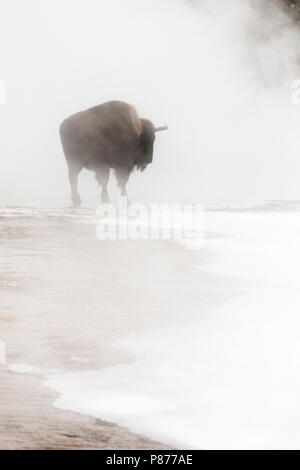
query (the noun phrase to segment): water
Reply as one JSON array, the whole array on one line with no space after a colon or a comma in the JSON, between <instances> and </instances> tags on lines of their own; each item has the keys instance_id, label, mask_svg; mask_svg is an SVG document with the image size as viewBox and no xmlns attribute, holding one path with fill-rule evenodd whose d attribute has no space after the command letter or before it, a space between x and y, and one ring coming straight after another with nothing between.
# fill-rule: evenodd
<instances>
[{"instance_id":1,"label":"water","mask_svg":"<svg viewBox=\"0 0 300 470\"><path fill-rule=\"evenodd\" d=\"M8 346L9 367L16 372L39 373L43 370L46 378L45 385L58 391L60 395L54 404L58 408L73 410L116 422L144 435L180 448L299 448L299 365L300 361L299 278L300 255L299 240L300 231L299 204L274 202L256 208L212 209L205 214L205 239L199 250L187 250L183 244L167 241L98 241L95 235L95 217L91 209L75 213L60 209L2 209L2 240L1 249L2 271L2 335Z\"/></svg>"}]
</instances>

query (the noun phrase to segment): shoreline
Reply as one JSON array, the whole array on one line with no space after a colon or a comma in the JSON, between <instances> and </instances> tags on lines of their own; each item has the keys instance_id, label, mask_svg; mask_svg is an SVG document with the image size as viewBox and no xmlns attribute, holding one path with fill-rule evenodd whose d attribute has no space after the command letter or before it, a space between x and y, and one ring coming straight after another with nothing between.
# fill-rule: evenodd
<instances>
[{"instance_id":1,"label":"shoreline","mask_svg":"<svg viewBox=\"0 0 300 470\"><path fill-rule=\"evenodd\" d=\"M43 379L37 376L17 373L1 368L0 373L1 386L0 391L0 450L90 450L94 449L107 450L151 450L168 449L169 447L138 435L123 427L82 414L56 409L52 404L59 394L43 385Z\"/></svg>"},{"instance_id":2,"label":"shoreline","mask_svg":"<svg viewBox=\"0 0 300 470\"><path fill-rule=\"evenodd\" d=\"M1 340L5 342L8 367L24 364L43 370L54 370L60 373L96 369L123 363L133 358L125 350L121 350L112 343L129 330L138 334L169 323L170 313L174 308L173 322L179 324L185 323L178 305L186 305L187 293L179 290L174 293L174 284L182 281L187 266L191 283L188 290L191 294L198 283L198 273L191 259L193 255L177 244L145 241L101 242L95 237L95 224L80 219L77 224L67 212L60 217L47 213L40 216L2 217L0 221L1 235L0 255L2 259L2 273L0 277L1 300L0 311ZM0 445L0 449L166 449L175 448L136 434L124 427L85 414L57 409L52 404L60 394L43 385L44 376L31 371L25 373L9 370L1 366L0 371Z\"/></svg>"},{"instance_id":3,"label":"shoreline","mask_svg":"<svg viewBox=\"0 0 300 470\"><path fill-rule=\"evenodd\" d=\"M0 217L2 272L0 276L1 301L0 310L1 341L5 342L9 372L0 367L0 410L2 418L0 425L0 445L5 449L167 449L166 442L173 448L184 449L298 448L298 398L300 387L297 372L299 364L299 284L295 269L300 255L298 242L300 226L297 214L279 212L262 214L209 213L206 220L205 243L200 250L188 250L176 243L157 241L98 241L93 218L75 220L65 212L59 217L51 212L40 217Z\"/></svg>"},{"instance_id":4,"label":"shoreline","mask_svg":"<svg viewBox=\"0 0 300 470\"><path fill-rule=\"evenodd\" d=\"M130 425L130 419L119 422L104 413L104 417L85 415L86 407L79 415L80 407L71 411L54 408L53 403L60 395L59 391L43 385L44 373L64 374L98 370L131 367L139 357L139 353L123 345L121 340L129 335L139 338L173 326L179 334L186 325L199 321L208 309L219 306L235 292L236 286L232 281L199 270L198 266L211 260L216 254L208 249L186 250L182 244L166 241L133 240L100 242L96 237L94 220L91 216L74 218L72 213L43 213L0 218L1 237L0 252L3 269L0 277L1 299L0 313L1 339L6 345L8 370L0 370L0 409L2 417L0 428L0 447L15 449L150 449L170 449L180 447L180 439L171 440L165 437L169 432L148 435ZM134 406L130 401L128 410L126 399L133 392L126 389L127 373L116 378L112 391L120 391L122 413L130 418ZM152 377L158 392L166 380L164 375ZM141 391L139 404L147 409L148 401ZM147 423L147 417L141 414L141 419ZM175 366L173 381L178 372ZM216 235L205 233L208 238ZM93 392L95 384L89 390ZM134 377L140 378L139 372Z\"/></svg>"}]
</instances>

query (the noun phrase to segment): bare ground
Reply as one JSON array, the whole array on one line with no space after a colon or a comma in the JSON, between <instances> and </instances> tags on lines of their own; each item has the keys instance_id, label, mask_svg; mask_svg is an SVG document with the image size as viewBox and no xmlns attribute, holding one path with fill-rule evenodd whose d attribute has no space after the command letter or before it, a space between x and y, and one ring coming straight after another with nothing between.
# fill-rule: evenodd
<instances>
[{"instance_id":1,"label":"bare ground","mask_svg":"<svg viewBox=\"0 0 300 470\"><path fill-rule=\"evenodd\" d=\"M187 310L191 319L201 316L201 304L217 305L231 288L223 280L219 285L216 278L212 284L209 273L202 276L196 266L211 254L186 251L176 243L157 241L98 241L95 226L90 220L94 213L83 213L78 216L60 211L28 211L25 215L21 209L0 213L0 339L6 343L8 365L25 364L59 372L95 369L133 360L125 351L120 351L113 346L113 340L127 333L138 333L169 324L184 324ZM2 368L0 375L0 449L161 449L169 447L136 435L127 430L95 418L55 409L52 405L56 397L54 392L42 386L42 376L16 374Z\"/></svg>"},{"instance_id":2,"label":"bare ground","mask_svg":"<svg viewBox=\"0 0 300 470\"><path fill-rule=\"evenodd\" d=\"M0 373L1 386L0 391L0 450L19 450L86 449L163 449L168 447L131 433L126 429L104 421L72 412L58 410L51 406L57 394L41 386L41 379L27 375L17 374L3 370Z\"/></svg>"}]
</instances>

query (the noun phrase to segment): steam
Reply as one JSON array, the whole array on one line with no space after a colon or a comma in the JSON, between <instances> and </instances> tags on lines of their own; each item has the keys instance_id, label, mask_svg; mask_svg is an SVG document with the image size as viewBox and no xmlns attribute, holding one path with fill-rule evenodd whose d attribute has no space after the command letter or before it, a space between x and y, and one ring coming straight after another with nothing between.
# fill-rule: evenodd
<instances>
[{"instance_id":1,"label":"steam","mask_svg":"<svg viewBox=\"0 0 300 470\"><path fill-rule=\"evenodd\" d=\"M133 175L129 187L131 197L152 200L202 202L214 199L299 199L300 149L299 108L291 103L292 82L299 79L299 31L297 26L276 2L241 0L216 1L152 0L63 0L44 3L30 0L23 4L16 0L2 0L0 25L1 61L1 77L7 84L7 104L0 106L0 152L2 163L0 178L0 203L47 203L64 204L70 202L66 168L58 137L58 127L61 121L70 114L108 100L119 99L134 104L141 116L152 120L157 127L168 123L169 130L156 136L154 162L144 173ZM82 175L80 186L83 199L96 204L99 199L97 184L91 185L92 174Z\"/></svg>"}]
</instances>

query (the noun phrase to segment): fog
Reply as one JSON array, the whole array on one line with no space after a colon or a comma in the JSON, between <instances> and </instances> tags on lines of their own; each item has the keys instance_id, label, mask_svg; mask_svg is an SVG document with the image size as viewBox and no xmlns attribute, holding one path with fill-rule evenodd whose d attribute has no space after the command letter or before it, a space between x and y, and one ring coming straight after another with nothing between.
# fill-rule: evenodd
<instances>
[{"instance_id":1,"label":"fog","mask_svg":"<svg viewBox=\"0 0 300 470\"><path fill-rule=\"evenodd\" d=\"M7 370L1 368L1 394L0 445L5 448L124 448L132 438L130 449L152 448L153 442L138 442L129 430L159 442L159 448L250 448L299 448L300 282L299 209L300 193L300 28L275 0L55 0L44 2L36 0L0 0L0 80L5 81L6 103L0 105L0 240L1 278L0 341L6 348ZM157 127L168 123L169 130L157 133L153 163L142 173L133 173L128 186L130 201L216 204L230 207L233 200L243 207L271 199L274 203L260 204L260 210L211 210L185 213L184 239L178 238L178 213L156 220L143 213L115 219L95 210L101 198L93 173L86 171L80 175L80 191L84 208L75 212L65 208L71 204L67 169L59 139L59 124L69 115L112 99L134 104L140 116L150 119ZM103 428L104 423L93 418L105 419L130 429ZM117 191L113 176L108 189L115 202ZM57 400L50 393L47 386L55 389ZM48 378L41 392L40 384L43 377ZM151 234L161 242L145 239Z\"/></svg>"},{"instance_id":2,"label":"fog","mask_svg":"<svg viewBox=\"0 0 300 470\"><path fill-rule=\"evenodd\" d=\"M275 5L270 9L265 1L235 0L202 1L168 0L55 0L51 2L0 0L0 78L6 81L7 103L0 106L1 131L0 146L1 164L0 183L0 204L69 204L69 188L66 166L58 136L58 127L61 121L70 114L108 100L119 99L135 105L140 116L150 119L157 125L168 124L169 131L157 134L153 164L144 172L132 175L128 188L131 198L148 200L201 202L224 199L299 199L300 150L299 107L291 102L291 89L293 81L300 78L300 71L297 66L300 38L296 25ZM84 172L80 179L80 190L84 203L98 204L99 192L92 173ZM116 186L111 177L111 191Z\"/></svg>"}]
</instances>

